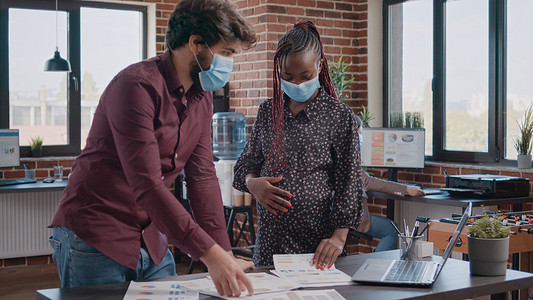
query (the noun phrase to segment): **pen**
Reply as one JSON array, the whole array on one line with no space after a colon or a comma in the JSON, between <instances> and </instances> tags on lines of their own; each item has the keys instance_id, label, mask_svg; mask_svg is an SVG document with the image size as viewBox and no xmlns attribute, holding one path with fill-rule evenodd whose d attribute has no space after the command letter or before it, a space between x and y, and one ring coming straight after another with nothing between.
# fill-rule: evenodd
<instances>
[{"instance_id":1,"label":"pen","mask_svg":"<svg viewBox=\"0 0 533 300\"><path fill-rule=\"evenodd\" d=\"M395 230L398 234L404 241L404 242L408 243L407 242L404 236L400 231L396 225L391 219L390 221Z\"/></svg>"},{"instance_id":2,"label":"pen","mask_svg":"<svg viewBox=\"0 0 533 300\"><path fill-rule=\"evenodd\" d=\"M419 222L420 221L416 221L414 227L413 231L411 236L414 237L416 237L418 235L419 225L420 227Z\"/></svg>"},{"instance_id":3,"label":"pen","mask_svg":"<svg viewBox=\"0 0 533 300\"><path fill-rule=\"evenodd\" d=\"M427 229L431 223L432 222L428 222L426 226L424 228L420 233L419 235L422 235Z\"/></svg>"}]
</instances>

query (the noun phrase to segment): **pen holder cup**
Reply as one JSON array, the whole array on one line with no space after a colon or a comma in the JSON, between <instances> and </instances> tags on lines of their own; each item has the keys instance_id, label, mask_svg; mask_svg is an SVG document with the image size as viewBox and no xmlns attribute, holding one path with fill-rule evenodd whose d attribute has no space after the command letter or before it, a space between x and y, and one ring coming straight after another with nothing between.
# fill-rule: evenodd
<instances>
[{"instance_id":1,"label":"pen holder cup","mask_svg":"<svg viewBox=\"0 0 533 300\"><path fill-rule=\"evenodd\" d=\"M422 259L422 254L417 252L419 252L419 247L415 246L424 240L422 239L424 235L412 236L399 235L399 246L401 254L401 260L418 260Z\"/></svg>"}]
</instances>

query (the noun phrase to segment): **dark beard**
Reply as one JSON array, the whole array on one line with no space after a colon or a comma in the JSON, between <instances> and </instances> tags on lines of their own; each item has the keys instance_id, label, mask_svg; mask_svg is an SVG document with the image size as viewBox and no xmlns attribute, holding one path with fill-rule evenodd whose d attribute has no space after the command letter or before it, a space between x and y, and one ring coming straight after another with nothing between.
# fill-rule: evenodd
<instances>
[{"instance_id":1,"label":"dark beard","mask_svg":"<svg viewBox=\"0 0 533 300\"><path fill-rule=\"evenodd\" d=\"M199 86L200 86L199 73L202 71L198 65L198 64L195 58L191 63L191 67L190 76L193 81L193 83L198 85ZM203 68L207 63L208 58L206 56L202 51L199 51L197 55L198 60L204 70L210 69L208 68L211 66L207 66L207 68Z\"/></svg>"}]
</instances>

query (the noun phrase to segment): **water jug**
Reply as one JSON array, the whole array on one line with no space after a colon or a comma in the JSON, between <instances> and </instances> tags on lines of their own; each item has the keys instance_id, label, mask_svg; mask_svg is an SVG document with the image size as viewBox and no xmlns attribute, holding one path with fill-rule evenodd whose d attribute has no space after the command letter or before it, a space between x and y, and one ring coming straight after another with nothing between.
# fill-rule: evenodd
<instances>
[{"instance_id":1,"label":"water jug","mask_svg":"<svg viewBox=\"0 0 533 300\"><path fill-rule=\"evenodd\" d=\"M218 112L213 115L212 122L213 146L213 155L220 159L238 159L245 146L245 130L246 126L244 114L235 112Z\"/></svg>"}]
</instances>

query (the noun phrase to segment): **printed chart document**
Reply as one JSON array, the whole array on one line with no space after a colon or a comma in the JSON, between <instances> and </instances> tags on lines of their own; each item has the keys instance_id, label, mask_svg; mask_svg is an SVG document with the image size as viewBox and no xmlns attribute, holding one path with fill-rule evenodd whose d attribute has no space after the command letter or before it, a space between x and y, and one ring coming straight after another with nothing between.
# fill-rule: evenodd
<instances>
[{"instance_id":1,"label":"printed chart document","mask_svg":"<svg viewBox=\"0 0 533 300\"><path fill-rule=\"evenodd\" d=\"M346 299L335 290L329 289L327 290L302 290L290 291L281 293L277 293L265 294L249 297L250 299L259 300L344 300Z\"/></svg>"},{"instance_id":2,"label":"printed chart document","mask_svg":"<svg viewBox=\"0 0 533 300\"><path fill-rule=\"evenodd\" d=\"M283 278L295 283L301 284L302 286L311 287L343 285L353 284L350 276L340 270L336 269L334 265L329 269L319 270L312 263L314 253L309 254L290 254L274 255L273 257L275 269L274 273L281 278Z\"/></svg>"},{"instance_id":3,"label":"printed chart document","mask_svg":"<svg viewBox=\"0 0 533 300\"><path fill-rule=\"evenodd\" d=\"M174 281L164 281L142 282L131 281L125 295L124 300L136 300L140 299L147 300L194 300L199 299L199 292L188 289Z\"/></svg>"},{"instance_id":4,"label":"printed chart document","mask_svg":"<svg viewBox=\"0 0 533 300\"><path fill-rule=\"evenodd\" d=\"M284 280L272 275L265 273L247 273L246 275L250 280L254 288L254 296L248 296L247 290L241 295L240 299L272 299L270 293L281 292L285 292L302 287L299 284ZM180 281L180 285L200 293L226 299L233 299L236 297L228 297L220 296L216 289L216 288L211 279L206 277L200 279L185 281Z\"/></svg>"}]
</instances>

